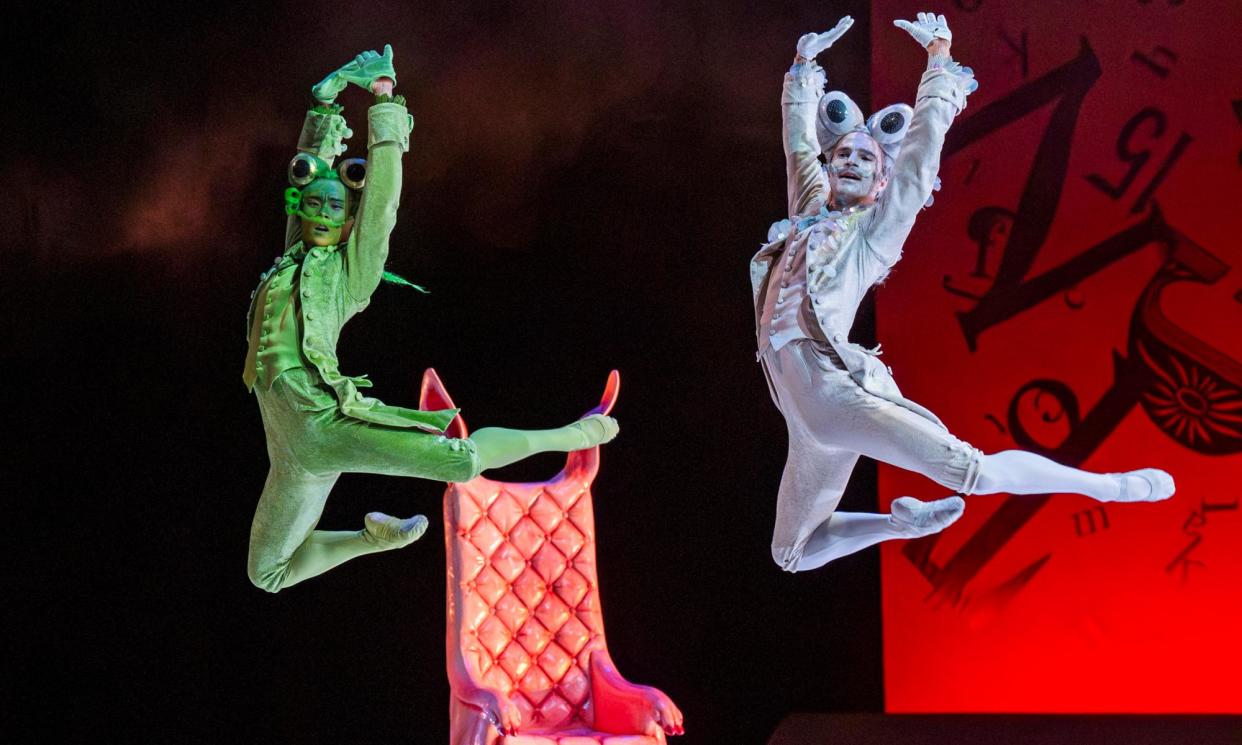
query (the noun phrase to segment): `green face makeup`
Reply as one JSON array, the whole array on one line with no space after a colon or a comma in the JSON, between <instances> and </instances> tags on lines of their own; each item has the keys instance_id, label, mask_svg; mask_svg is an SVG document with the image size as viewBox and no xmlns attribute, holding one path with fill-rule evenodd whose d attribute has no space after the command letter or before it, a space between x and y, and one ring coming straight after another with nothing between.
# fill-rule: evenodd
<instances>
[{"instance_id":1,"label":"green face makeup","mask_svg":"<svg viewBox=\"0 0 1242 745\"><path fill-rule=\"evenodd\" d=\"M345 219L333 219L334 210L314 209L314 211L308 210L305 201L307 197L304 192L295 187L290 187L285 192L286 214L299 217L302 221L308 221L329 227L340 227L344 225ZM315 197L318 201L317 207L323 203L321 198ZM308 193L316 184L312 184L307 187Z\"/></svg>"},{"instance_id":2,"label":"green face makeup","mask_svg":"<svg viewBox=\"0 0 1242 745\"><path fill-rule=\"evenodd\" d=\"M287 189L285 197L287 214L298 216L301 220L303 241L309 245L326 246L339 244L342 229L348 219L350 194L346 186L337 180L329 179L318 179L299 192L296 188Z\"/></svg>"}]
</instances>

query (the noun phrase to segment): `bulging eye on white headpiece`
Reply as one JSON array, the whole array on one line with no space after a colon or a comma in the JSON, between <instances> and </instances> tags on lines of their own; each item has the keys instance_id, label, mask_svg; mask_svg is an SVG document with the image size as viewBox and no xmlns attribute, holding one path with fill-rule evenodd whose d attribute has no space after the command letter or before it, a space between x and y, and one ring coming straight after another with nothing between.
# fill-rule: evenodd
<instances>
[{"instance_id":1,"label":"bulging eye on white headpiece","mask_svg":"<svg viewBox=\"0 0 1242 745\"><path fill-rule=\"evenodd\" d=\"M832 91L821 97L818 107L818 114L816 123L818 139L825 154L844 135L854 131L865 131L864 117L860 108L842 91Z\"/></svg>"},{"instance_id":2,"label":"bulging eye on white headpiece","mask_svg":"<svg viewBox=\"0 0 1242 745\"><path fill-rule=\"evenodd\" d=\"M864 121L860 108L844 92L832 91L820 98L816 123L817 134L823 154L828 157L842 137L852 132L863 132L874 138L885 154L886 167L891 167L897 158L913 117L913 108L903 103L892 104L876 112ZM930 195L924 206L930 206L933 200ZM933 190L938 190L940 186L938 177Z\"/></svg>"},{"instance_id":3,"label":"bulging eye on white headpiece","mask_svg":"<svg viewBox=\"0 0 1242 745\"><path fill-rule=\"evenodd\" d=\"M871 115L867 121L867 129L884 151L887 158L891 161L895 160L900 150L901 144L908 130L913 113L913 109L905 104L899 103L888 106Z\"/></svg>"},{"instance_id":4,"label":"bulging eye on white headpiece","mask_svg":"<svg viewBox=\"0 0 1242 745\"><path fill-rule=\"evenodd\" d=\"M829 154L843 136L852 132L865 132L875 139L890 160L895 159L900 149L900 144L908 129L913 113L912 108L905 104L893 104L875 113L865 120L859 107L842 91L833 91L826 94L820 99L816 126L821 148L825 155Z\"/></svg>"}]
</instances>

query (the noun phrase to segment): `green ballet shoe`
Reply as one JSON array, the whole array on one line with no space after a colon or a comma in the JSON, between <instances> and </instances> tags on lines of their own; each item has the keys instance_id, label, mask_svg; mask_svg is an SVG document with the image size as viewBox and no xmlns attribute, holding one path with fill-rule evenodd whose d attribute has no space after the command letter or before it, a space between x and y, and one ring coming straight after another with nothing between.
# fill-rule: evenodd
<instances>
[{"instance_id":1,"label":"green ballet shoe","mask_svg":"<svg viewBox=\"0 0 1242 745\"><path fill-rule=\"evenodd\" d=\"M427 530L429 523L428 519L422 515L416 515L404 520L378 512L367 513L364 519L365 535L378 545L393 548L403 547L419 539Z\"/></svg>"}]
</instances>

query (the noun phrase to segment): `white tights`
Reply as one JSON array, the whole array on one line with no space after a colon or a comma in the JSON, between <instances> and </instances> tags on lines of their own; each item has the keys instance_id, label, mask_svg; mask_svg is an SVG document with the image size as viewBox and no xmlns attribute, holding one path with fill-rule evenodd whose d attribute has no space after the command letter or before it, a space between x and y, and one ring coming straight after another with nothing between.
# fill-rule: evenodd
<instances>
[{"instance_id":1,"label":"white tights","mask_svg":"<svg viewBox=\"0 0 1242 745\"><path fill-rule=\"evenodd\" d=\"M981 457L979 474L973 494L1009 493L1014 494L1075 493L1105 501L1116 499L1119 493L1119 481L1112 476L1089 472L1062 465L1042 456L1019 450L1009 450ZM794 565L785 567L791 571L803 571L820 567L832 560L851 554L885 540L918 537L894 522L888 514L834 512L829 519L815 529ZM1137 477L1125 476L1139 483L1133 485L1143 492L1149 488Z\"/></svg>"}]
</instances>

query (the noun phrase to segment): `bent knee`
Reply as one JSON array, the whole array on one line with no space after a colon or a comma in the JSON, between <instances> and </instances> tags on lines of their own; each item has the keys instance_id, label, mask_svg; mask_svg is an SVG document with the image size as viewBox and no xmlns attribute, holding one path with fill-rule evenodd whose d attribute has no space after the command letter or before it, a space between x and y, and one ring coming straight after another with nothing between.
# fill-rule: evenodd
<instances>
[{"instance_id":1,"label":"bent knee","mask_svg":"<svg viewBox=\"0 0 1242 745\"><path fill-rule=\"evenodd\" d=\"M247 568L247 573L252 584L258 588L270 593L277 593L284 585L284 581L288 574L288 562L272 565L250 562Z\"/></svg>"},{"instance_id":2,"label":"bent knee","mask_svg":"<svg viewBox=\"0 0 1242 745\"><path fill-rule=\"evenodd\" d=\"M457 483L464 483L472 480L481 475L484 469L484 465L481 459L476 452L472 452L472 457L468 463L463 466L463 476L457 480Z\"/></svg>"},{"instance_id":3,"label":"bent knee","mask_svg":"<svg viewBox=\"0 0 1242 745\"><path fill-rule=\"evenodd\" d=\"M798 570L798 565L800 561L802 549L793 547L780 547L774 544L770 547L773 560L782 570L791 573L796 573Z\"/></svg>"},{"instance_id":4,"label":"bent knee","mask_svg":"<svg viewBox=\"0 0 1242 745\"><path fill-rule=\"evenodd\" d=\"M910 469L920 473L944 487L958 494L967 495L981 493L980 478L987 456L970 444L954 437L943 442L939 446L942 450L920 462L916 467Z\"/></svg>"},{"instance_id":5,"label":"bent knee","mask_svg":"<svg viewBox=\"0 0 1242 745\"><path fill-rule=\"evenodd\" d=\"M472 480L480 475L485 468L483 461L478 452L478 447L476 442L467 437L449 441L459 443L452 451L457 455L455 466L456 477L444 480L453 483L464 483Z\"/></svg>"}]
</instances>

